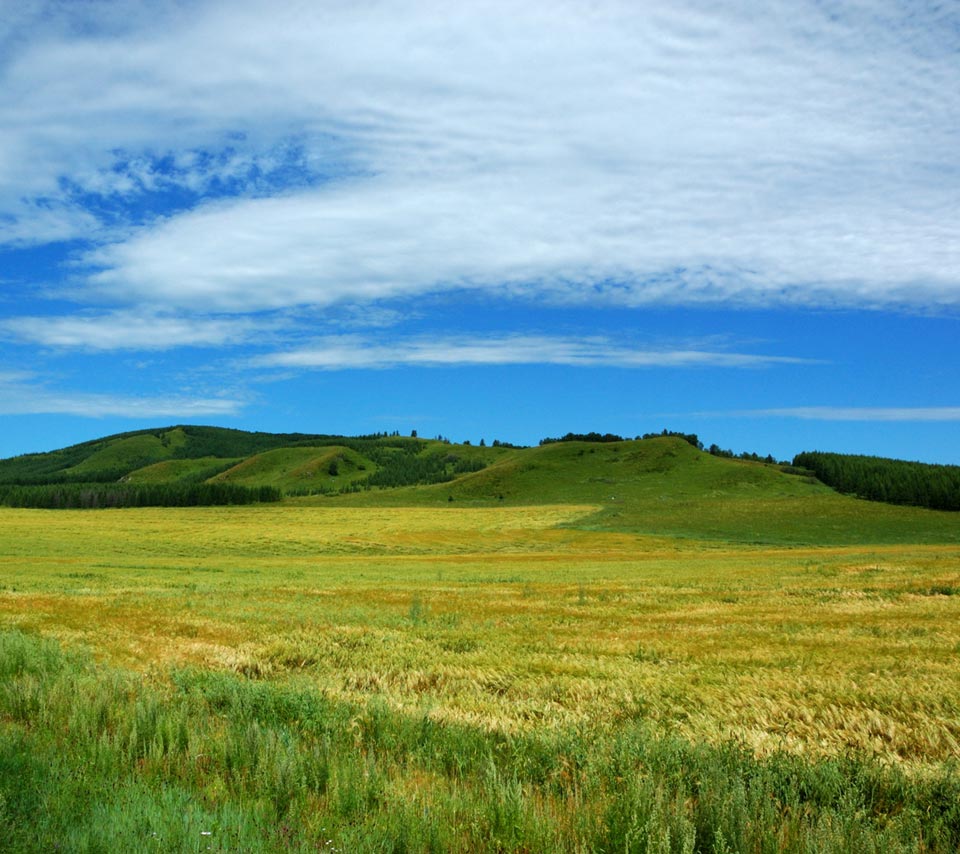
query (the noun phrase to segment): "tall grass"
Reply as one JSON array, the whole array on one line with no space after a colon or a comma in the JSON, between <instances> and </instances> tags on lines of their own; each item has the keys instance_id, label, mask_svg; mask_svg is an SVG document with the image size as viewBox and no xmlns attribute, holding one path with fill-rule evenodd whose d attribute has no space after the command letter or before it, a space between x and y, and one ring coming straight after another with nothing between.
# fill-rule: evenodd
<instances>
[{"instance_id":1,"label":"tall grass","mask_svg":"<svg viewBox=\"0 0 960 854\"><path fill-rule=\"evenodd\" d=\"M257 507L133 509L113 513L0 511L0 627L16 627L92 647L99 658L140 671L189 664L259 677L309 679L330 697L362 705L374 697L401 711L430 707L434 718L512 731L637 718L694 742L739 739L757 753L781 749L821 756L856 750L918 770L960 755L960 595L959 553L955 546L782 549L724 545L559 528L577 512L569 508L355 509L261 505Z\"/></svg>"},{"instance_id":2,"label":"tall grass","mask_svg":"<svg viewBox=\"0 0 960 854\"><path fill-rule=\"evenodd\" d=\"M616 729L581 727L513 735L435 721L426 711L405 715L376 703L357 705L334 699L302 681L271 682L202 669L178 669L161 681L99 666L80 653L64 653L54 643L16 631L0 633L0 851L514 851L683 852L954 852L960 849L960 778L948 766L918 777L854 756L815 761L777 753L759 760L736 743L708 746L654 733L636 720Z\"/></svg>"}]
</instances>

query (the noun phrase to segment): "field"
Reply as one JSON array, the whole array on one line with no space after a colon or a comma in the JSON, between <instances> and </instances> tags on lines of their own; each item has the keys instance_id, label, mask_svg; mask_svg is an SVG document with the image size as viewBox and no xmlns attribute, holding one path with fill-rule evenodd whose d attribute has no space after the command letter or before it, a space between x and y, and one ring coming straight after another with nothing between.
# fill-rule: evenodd
<instances>
[{"instance_id":1,"label":"field","mask_svg":"<svg viewBox=\"0 0 960 854\"><path fill-rule=\"evenodd\" d=\"M464 492L446 506L380 507L310 499L254 507L154 508L85 512L0 509L0 829L0 850L58 850L954 851L960 841L960 548L949 526L939 542L910 543L901 535L827 546L739 542L727 538L636 534L638 516L616 531L603 505L463 506Z\"/></svg>"}]
</instances>

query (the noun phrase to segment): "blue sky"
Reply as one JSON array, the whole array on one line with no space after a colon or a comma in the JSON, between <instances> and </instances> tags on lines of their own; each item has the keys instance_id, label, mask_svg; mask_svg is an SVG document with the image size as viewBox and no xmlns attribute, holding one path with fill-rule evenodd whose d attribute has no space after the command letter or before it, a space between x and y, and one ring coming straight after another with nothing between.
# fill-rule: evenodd
<instances>
[{"instance_id":1,"label":"blue sky","mask_svg":"<svg viewBox=\"0 0 960 854\"><path fill-rule=\"evenodd\" d=\"M5 5L0 20L0 456L51 449L113 432L185 422L274 431L361 433L384 431L528 443L569 431L609 431L631 436L663 428L697 433L708 443L787 458L804 449L838 450L960 464L960 12L951 4L856 1L836 8L818 3L578 2L477 3L25 2Z\"/></svg>"}]
</instances>

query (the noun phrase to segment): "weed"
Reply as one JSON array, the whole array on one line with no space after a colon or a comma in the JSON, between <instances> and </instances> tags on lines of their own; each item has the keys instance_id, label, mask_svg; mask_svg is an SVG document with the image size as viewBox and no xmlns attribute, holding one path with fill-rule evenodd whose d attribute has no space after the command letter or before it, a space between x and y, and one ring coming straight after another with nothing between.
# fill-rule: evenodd
<instances>
[{"instance_id":1,"label":"weed","mask_svg":"<svg viewBox=\"0 0 960 854\"><path fill-rule=\"evenodd\" d=\"M632 660L642 663L656 664L660 664L664 662L663 656L654 648L640 644L637 647L630 656Z\"/></svg>"},{"instance_id":2,"label":"weed","mask_svg":"<svg viewBox=\"0 0 960 854\"><path fill-rule=\"evenodd\" d=\"M426 621L428 609L419 593L415 593L412 597L408 612L408 618L410 622L416 625L420 625Z\"/></svg>"}]
</instances>

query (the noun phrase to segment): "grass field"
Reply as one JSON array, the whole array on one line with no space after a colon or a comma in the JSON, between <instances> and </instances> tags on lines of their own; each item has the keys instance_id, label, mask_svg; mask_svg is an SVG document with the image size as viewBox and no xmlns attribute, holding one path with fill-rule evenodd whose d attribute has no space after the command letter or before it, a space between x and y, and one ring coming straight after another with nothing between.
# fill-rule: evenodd
<instances>
[{"instance_id":1,"label":"grass field","mask_svg":"<svg viewBox=\"0 0 960 854\"><path fill-rule=\"evenodd\" d=\"M244 507L59 512L0 509L0 625L3 629L0 767L0 850L121 850L215 850L953 851L960 841L960 546L949 541L932 544L765 545L588 529L604 511L595 506L352 507L347 500ZM71 696L86 696L93 718L80 714ZM84 799L73 787L78 772L94 796ZM53 761L32 767L24 752Z\"/></svg>"},{"instance_id":2,"label":"grass field","mask_svg":"<svg viewBox=\"0 0 960 854\"><path fill-rule=\"evenodd\" d=\"M264 484L288 490L318 489L324 486L332 488L366 477L376 470L376 466L348 448L333 446L320 448L281 448L258 454L236 465L211 479L247 486L257 486ZM337 477L331 476L329 471L331 464L336 464Z\"/></svg>"}]
</instances>

